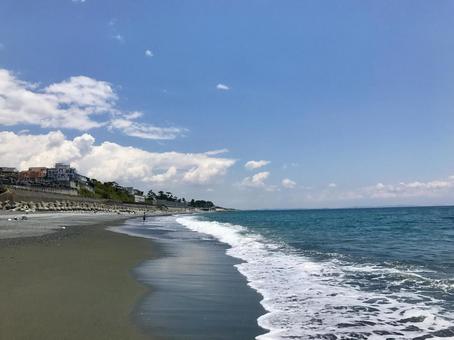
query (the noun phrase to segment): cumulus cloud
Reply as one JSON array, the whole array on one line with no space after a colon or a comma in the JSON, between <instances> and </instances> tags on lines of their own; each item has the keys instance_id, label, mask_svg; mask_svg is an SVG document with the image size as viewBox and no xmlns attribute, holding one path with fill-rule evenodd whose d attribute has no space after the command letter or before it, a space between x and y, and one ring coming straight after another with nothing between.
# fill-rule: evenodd
<instances>
[{"instance_id":1,"label":"cumulus cloud","mask_svg":"<svg viewBox=\"0 0 454 340\"><path fill-rule=\"evenodd\" d=\"M154 56L153 52L149 49L146 49L145 52L145 56L148 57L152 57Z\"/></svg>"},{"instance_id":2,"label":"cumulus cloud","mask_svg":"<svg viewBox=\"0 0 454 340\"><path fill-rule=\"evenodd\" d=\"M256 188L266 188L265 180L269 177L270 173L271 172L260 172L252 176L244 178L242 182L241 181L241 185L245 187Z\"/></svg>"},{"instance_id":3,"label":"cumulus cloud","mask_svg":"<svg viewBox=\"0 0 454 340\"><path fill-rule=\"evenodd\" d=\"M271 161L264 160L254 161L256 160L252 160L245 163L244 167L249 170L254 170L260 168L269 164L270 162Z\"/></svg>"},{"instance_id":4,"label":"cumulus cloud","mask_svg":"<svg viewBox=\"0 0 454 340\"><path fill-rule=\"evenodd\" d=\"M336 188L337 186L337 184L335 183L330 183L329 185L328 183L328 188Z\"/></svg>"},{"instance_id":5,"label":"cumulus cloud","mask_svg":"<svg viewBox=\"0 0 454 340\"><path fill-rule=\"evenodd\" d=\"M156 152L150 152L139 148L123 146L112 142L104 142L97 145L94 137L86 133L72 139L67 139L62 132L56 131L40 135L22 135L6 131L0 133L0 158L5 166L12 166L21 169L39 165L50 166L57 162L72 163L82 174L105 181L119 181L124 184L133 183L153 184L170 183L206 184L225 174L228 169L236 162L232 159L208 156L204 153Z\"/></svg>"},{"instance_id":6,"label":"cumulus cloud","mask_svg":"<svg viewBox=\"0 0 454 340\"><path fill-rule=\"evenodd\" d=\"M85 77L73 77L63 82L54 84L39 90L37 85L19 80L6 70L0 68L0 125L30 124L48 128L51 127L74 128L85 130L103 125L91 118L111 109L117 97L108 83Z\"/></svg>"},{"instance_id":7,"label":"cumulus cloud","mask_svg":"<svg viewBox=\"0 0 454 340\"><path fill-rule=\"evenodd\" d=\"M284 188L291 189L295 188L296 184L296 182L291 180L287 178L283 179L281 183Z\"/></svg>"},{"instance_id":8,"label":"cumulus cloud","mask_svg":"<svg viewBox=\"0 0 454 340\"><path fill-rule=\"evenodd\" d=\"M139 112L123 112L117 106L118 97L110 83L83 76L75 76L61 82L44 87L20 80L7 70L0 68L0 125L11 126L21 124L37 125L44 128L66 128L84 131L105 126L122 131L127 135L150 139L174 139L186 130L179 128L162 128L152 125L134 121L143 115Z\"/></svg>"},{"instance_id":9,"label":"cumulus cloud","mask_svg":"<svg viewBox=\"0 0 454 340\"><path fill-rule=\"evenodd\" d=\"M227 91L230 90L230 87L224 84L220 83L216 85L216 89L223 91Z\"/></svg>"}]
</instances>

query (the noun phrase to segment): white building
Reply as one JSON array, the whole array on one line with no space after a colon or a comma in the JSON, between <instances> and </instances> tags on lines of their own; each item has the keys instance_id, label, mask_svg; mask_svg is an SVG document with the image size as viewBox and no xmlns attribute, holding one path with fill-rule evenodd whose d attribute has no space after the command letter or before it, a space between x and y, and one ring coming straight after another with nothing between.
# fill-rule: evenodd
<instances>
[{"instance_id":1,"label":"white building","mask_svg":"<svg viewBox=\"0 0 454 340\"><path fill-rule=\"evenodd\" d=\"M134 202L137 203L145 203L145 197L140 195L134 195Z\"/></svg>"}]
</instances>

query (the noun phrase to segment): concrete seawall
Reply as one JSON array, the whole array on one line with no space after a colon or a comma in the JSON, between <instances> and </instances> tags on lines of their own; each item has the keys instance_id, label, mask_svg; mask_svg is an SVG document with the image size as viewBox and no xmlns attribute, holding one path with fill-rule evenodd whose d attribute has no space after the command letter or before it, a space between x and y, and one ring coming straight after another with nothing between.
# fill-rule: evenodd
<instances>
[{"instance_id":1,"label":"concrete seawall","mask_svg":"<svg viewBox=\"0 0 454 340\"><path fill-rule=\"evenodd\" d=\"M35 190L30 190L14 188L9 188L7 192L0 194L0 201L10 200L11 201L37 201L52 202L64 200L69 200L77 202L103 202L101 203L115 202L113 201L100 199L86 198L78 196L70 195L59 193L43 191Z\"/></svg>"}]
</instances>

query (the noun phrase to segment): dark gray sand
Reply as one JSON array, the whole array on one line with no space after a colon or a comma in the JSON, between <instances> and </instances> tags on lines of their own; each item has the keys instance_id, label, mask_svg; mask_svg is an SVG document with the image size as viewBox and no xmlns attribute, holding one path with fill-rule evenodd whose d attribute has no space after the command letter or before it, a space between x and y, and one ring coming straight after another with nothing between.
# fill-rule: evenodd
<instances>
[{"instance_id":1,"label":"dark gray sand","mask_svg":"<svg viewBox=\"0 0 454 340\"><path fill-rule=\"evenodd\" d=\"M130 274L130 270L143 260L153 256L151 241L105 231L105 227L124 222L125 218L117 217L115 222L111 219L90 227L73 227L50 234L38 237L7 239L0 240L0 339L14 340L19 339L49 340L54 339L143 339L144 337L131 321L131 312L135 302L149 290L138 283Z\"/></svg>"}]
</instances>

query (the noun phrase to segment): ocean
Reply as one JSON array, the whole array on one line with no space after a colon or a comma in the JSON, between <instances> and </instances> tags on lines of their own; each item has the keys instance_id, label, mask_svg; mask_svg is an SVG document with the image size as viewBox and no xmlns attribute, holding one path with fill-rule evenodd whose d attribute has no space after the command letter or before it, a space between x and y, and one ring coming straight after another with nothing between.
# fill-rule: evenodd
<instances>
[{"instance_id":1,"label":"ocean","mask_svg":"<svg viewBox=\"0 0 454 340\"><path fill-rule=\"evenodd\" d=\"M351 339L454 339L454 207L417 207L407 208L258 211L239 211L172 217L171 239L189 238L194 244L221 245L214 253L221 251L236 261L229 264L245 278L243 284L259 295L258 299L250 298L247 304L260 304L264 310L254 309L254 323L260 327L248 329L247 334L240 331L231 339ZM203 271L207 278L218 274L212 269ZM229 329L235 329L233 320ZM249 305L236 308L253 308Z\"/></svg>"}]
</instances>

